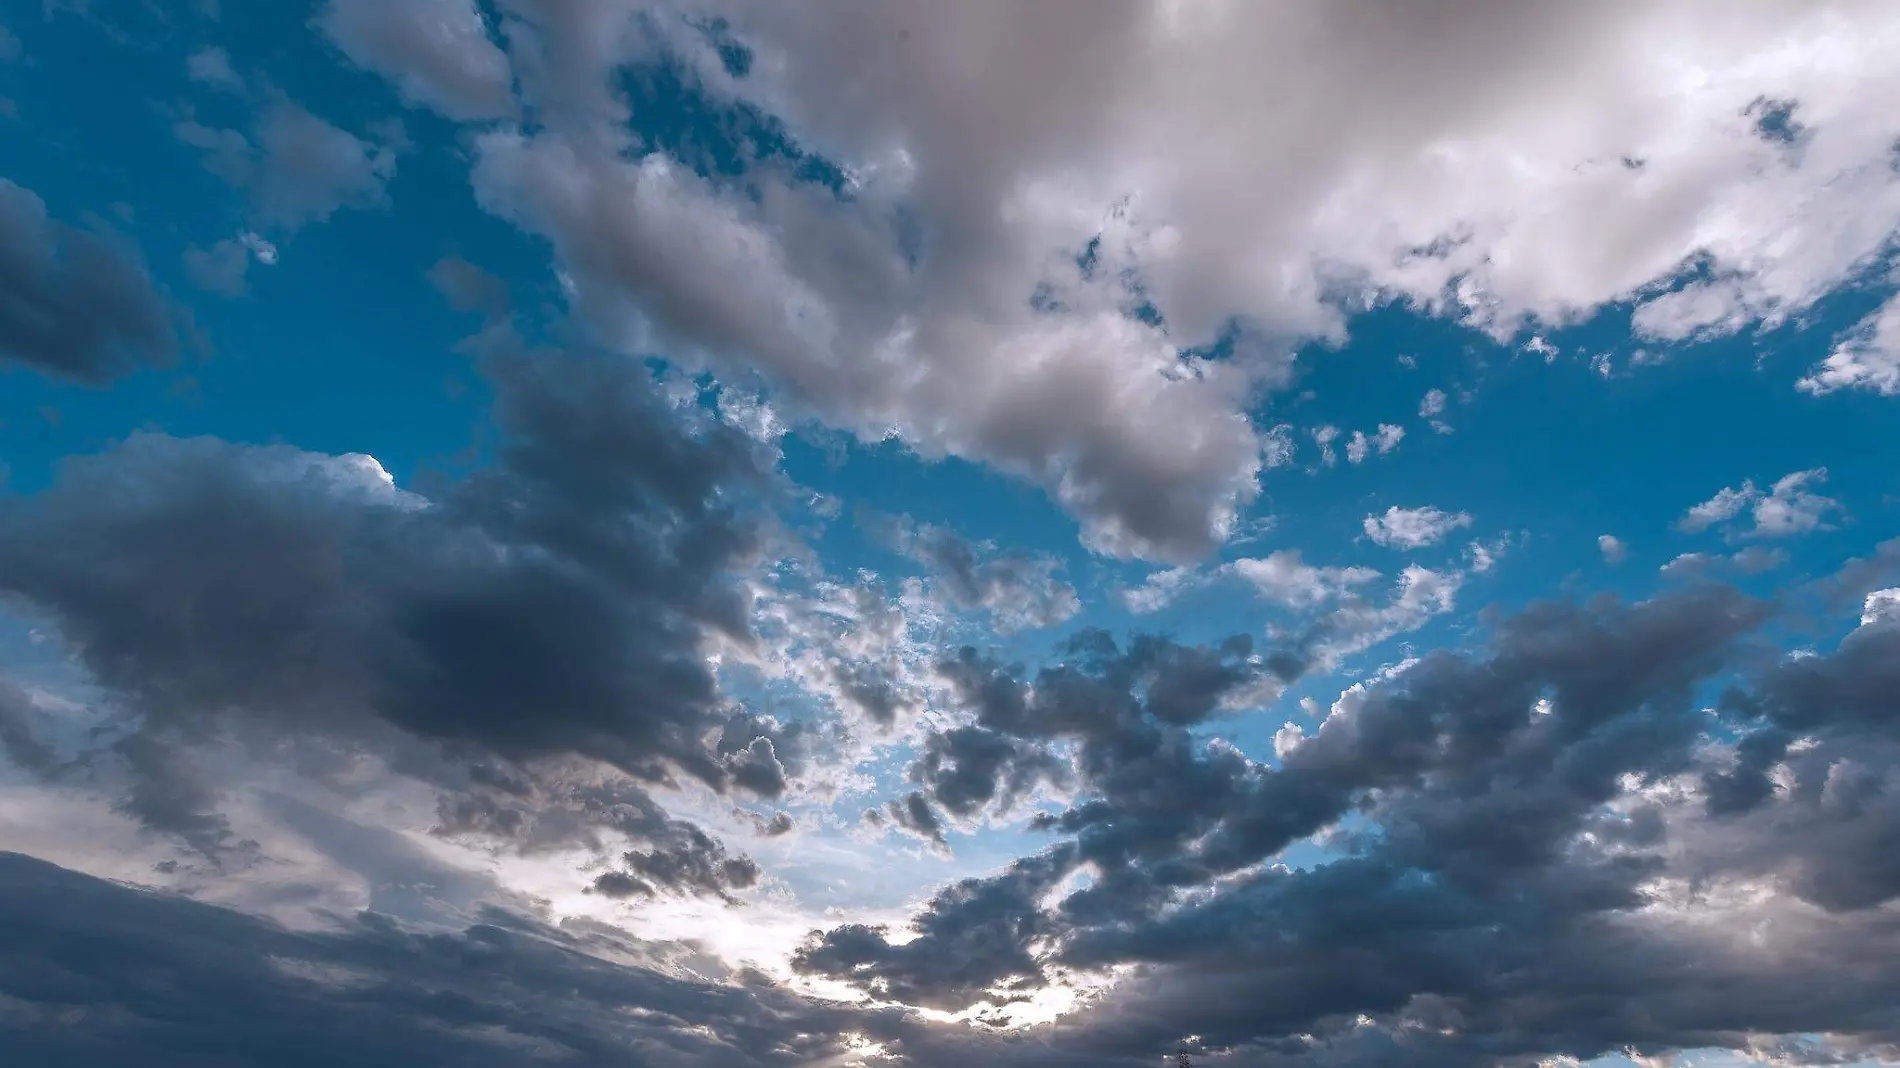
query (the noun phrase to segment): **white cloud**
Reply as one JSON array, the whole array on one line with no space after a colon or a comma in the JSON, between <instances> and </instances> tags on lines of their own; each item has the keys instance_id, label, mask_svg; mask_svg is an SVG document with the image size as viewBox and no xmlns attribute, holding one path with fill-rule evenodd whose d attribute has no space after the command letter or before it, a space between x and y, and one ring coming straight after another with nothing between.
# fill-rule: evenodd
<instances>
[{"instance_id":1,"label":"white cloud","mask_svg":"<svg viewBox=\"0 0 1900 1068\"><path fill-rule=\"evenodd\" d=\"M1322 659L1335 663L1342 657L1367 649L1396 635L1418 629L1434 617L1452 611L1456 605L1456 594L1465 579L1464 573L1457 571L1436 571L1414 565L1402 570L1392 595L1385 604L1376 605L1360 600L1348 601L1324 619L1327 637L1318 647Z\"/></svg>"},{"instance_id":2,"label":"white cloud","mask_svg":"<svg viewBox=\"0 0 1900 1068\"><path fill-rule=\"evenodd\" d=\"M1375 448L1379 455L1386 455L1396 448L1405 435L1404 428L1391 424L1379 424L1375 437L1368 437L1364 431L1354 431L1346 446L1346 455L1348 462L1355 465L1363 462Z\"/></svg>"},{"instance_id":3,"label":"white cloud","mask_svg":"<svg viewBox=\"0 0 1900 1068\"><path fill-rule=\"evenodd\" d=\"M1334 466L1338 460L1332 444L1340 437L1341 432L1338 427L1330 425L1323 425L1311 431L1311 436L1321 449L1321 465L1326 466Z\"/></svg>"},{"instance_id":4,"label":"white cloud","mask_svg":"<svg viewBox=\"0 0 1900 1068\"><path fill-rule=\"evenodd\" d=\"M1235 560L1231 566L1235 573L1249 582L1260 596L1271 603L1294 609L1308 608L1349 594L1357 588L1381 577L1379 571L1361 567L1317 567L1304 563L1300 550L1280 550L1264 558Z\"/></svg>"},{"instance_id":5,"label":"white cloud","mask_svg":"<svg viewBox=\"0 0 1900 1068\"><path fill-rule=\"evenodd\" d=\"M1349 463L1356 465L1362 463L1369 455L1371 443L1363 431L1354 431L1346 444L1346 456Z\"/></svg>"},{"instance_id":6,"label":"white cloud","mask_svg":"<svg viewBox=\"0 0 1900 1068\"><path fill-rule=\"evenodd\" d=\"M1840 508L1839 501L1813 492L1810 487L1826 482L1827 470L1823 467L1788 474L1775 482L1765 493L1751 481L1744 481L1740 487L1726 487L1708 500L1691 507L1677 523L1678 529L1688 533L1697 533L1730 524L1746 511L1752 525L1746 529L1730 531L1733 536L1772 538L1791 537L1824 528L1827 514Z\"/></svg>"},{"instance_id":7,"label":"white cloud","mask_svg":"<svg viewBox=\"0 0 1900 1068\"><path fill-rule=\"evenodd\" d=\"M1292 463L1295 447L1293 436L1293 428L1286 424L1279 424L1261 435L1262 463L1268 469L1277 468Z\"/></svg>"},{"instance_id":8,"label":"white cloud","mask_svg":"<svg viewBox=\"0 0 1900 1068\"><path fill-rule=\"evenodd\" d=\"M1786 475L1774 484L1770 493L1755 502L1753 513L1755 536L1775 538L1798 535L1821 528L1826 514L1839 507L1838 502L1810 491L1807 487L1826 481L1827 471L1825 467Z\"/></svg>"},{"instance_id":9,"label":"white cloud","mask_svg":"<svg viewBox=\"0 0 1900 1068\"><path fill-rule=\"evenodd\" d=\"M1605 562L1613 566L1622 564L1627 558L1628 552L1626 544L1614 535L1605 534L1599 536L1597 540L1598 547Z\"/></svg>"},{"instance_id":10,"label":"white cloud","mask_svg":"<svg viewBox=\"0 0 1900 1068\"><path fill-rule=\"evenodd\" d=\"M1830 355L1809 375L1797 383L1798 388L1817 396L1844 389L1866 390L1885 396L1900 395L1900 296L1896 296L1863 320L1837 343Z\"/></svg>"},{"instance_id":11,"label":"white cloud","mask_svg":"<svg viewBox=\"0 0 1900 1068\"><path fill-rule=\"evenodd\" d=\"M1698 533L1733 519L1760 497L1760 492L1751 481L1745 481L1740 488L1725 487L1710 499L1691 507L1677 524L1679 529L1688 533Z\"/></svg>"},{"instance_id":12,"label":"white cloud","mask_svg":"<svg viewBox=\"0 0 1900 1068\"><path fill-rule=\"evenodd\" d=\"M1434 418L1440 416L1445 411L1448 398L1446 392L1440 389L1431 389L1423 397L1419 406L1418 412L1421 418Z\"/></svg>"},{"instance_id":13,"label":"white cloud","mask_svg":"<svg viewBox=\"0 0 1900 1068\"><path fill-rule=\"evenodd\" d=\"M1900 587L1873 591L1866 596L1860 622L1864 627L1878 623L1900 621Z\"/></svg>"},{"instance_id":14,"label":"white cloud","mask_svg":"<svg viewBox=\"0 0 1900 1068\"><path fill-rule=\"evenodd\" d=\"M1149 575L1140 586L1118 591L1118 596L1128 610L1135 614L1149 614L1164 608L1184 592L1205 584L1208 577L1192 568L1178 567L1155 572Z\"/></svg>"},{"instance_id":15,"label":"white cloud","mask_svg":"<svg viewBox=\"0 0 1900 1068\"><path fill-rule=\"evenodd\" d=\"M1376 545L1406 550L1427 547L1437 542L1452 531L1471 526L1474 519L1468 512L1449 513L1430 506L1413 509L1392 506L1381 516L1367 516L1362 523L1365 533Z\"/></svg>"},{"instance_id":16,"label":"white cloud","mask_svg":"<svg viewBox=\"0 0 1900 1068\"><path fill-rule=\"evenodd\" d=\"M1632 323L1635 332L1644 337L1658 340L1677 341L1693 337L1732 333L1742 328L1753 317L1743 303L1735 285L1698 282L1647 301L1634 312Z\"/></svg>"},{"instance_id":17,"label":"white cloud","mask_svg":"<svg viewBox=\"0 0 1900 1068\"><path fill-rule=\"evenodd\" d=\"M608 71L653 43L635 27L634 5L509 0L516 74L540 121L533 136L496 134L480 144L477 182L486 204L554 242L587 317L624 345L657 338L729 376L761 373L815 416L873 440L895 434L925 455L957 454L1035 480L1083 520L1091 545L1112 552L1186 559L1218 542L1254 495L1264 447L1245 413L1261 388L1285 381L1287 341L1342 338L1347 301L1377 293L1506 337L1539 336L1615 302L1647 300L1641 324L1658 335L1723 330L1798 314L1879 256L1900 221L1900 178L1889 165L1893 131L1885 102L1900 96L1900 10L1887 3L1761 3L1712 16L1694 0L1633 4L1402 6L1368 20L1339 5L1201 3L1004 5L843 2L814 7L756 0L680 0L687 18L648 20L662 32L722 16L755 56L747 77L731 78L699 30L680 28L671 42L711 92L758 106L849 175L852 203L756 168L757 200L715 189L636 154ZM1794 102L1800 151L1760 134L1748 105L1762 99ZM1240 320L1263 342L1218 365L1182 357ZM1166 331L1124 317L1132 277ZM1668 292L1692 261L1716 288ZM1308 106L1260 111L1260 99L1302 99ZM412 57L397 81L434 68Z\"/></svg>"}]
</instances>

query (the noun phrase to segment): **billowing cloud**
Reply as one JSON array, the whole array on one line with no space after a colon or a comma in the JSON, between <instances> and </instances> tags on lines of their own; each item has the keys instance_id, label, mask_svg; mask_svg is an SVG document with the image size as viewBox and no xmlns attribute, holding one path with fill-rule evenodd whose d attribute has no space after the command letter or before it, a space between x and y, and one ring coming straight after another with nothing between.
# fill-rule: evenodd
<instances>
[{"instance_id":1,"label":"billowing cloud","mask_svg":"<svg viewBox=\"0 0 1900 1068\"><path fill-rule=\"evenodd\" d=\"M714 633L742 643L750 634L745 601L727 572L744 565L756 542L750 521L722 494L754 476L748 443L718 423L692 428L664 406L639 364L510 350L486 360L507 439L499 462L433 500L402 491L373 459L138 433L104 454L70 460L55 487L0 508L0 587L51 616L83 665L143 715L142 727L119 747L140 783L128 803L145 821L205 847L220 841L211 796L195 789L167 743L221 732L338 738L373 748L406 735L478 763L466 776L435 776L457 798L444 814L444 833L478 832L530 847L536 839L586 842L586 827L603 827L666 843L682 834L630 784L687 776L715 789L774 795L785 787L784 757L795 745L723 698L702 648ZM572 757L609 766L629 780L619 800L589 801L588 786L531 770ZM530 772L480 772L484 758ZM685 852L654 853L675 867Z\"/></svg>"},{"instance_id":2,"label":"billowing cloud","mask_svg":"<svg viewBox=\"0 0 1900 1068\"><path fill-rule=\"evenodd\" d=\"M950 1007L1035 989L1061 971L1135 965L1134 977L1065 1022L1104 1048L1169 1048L1186 1037L1269 1064L1343 1064L1371 1056L1474 1065L1504 1058L1748 1045L1756 1031L1828 1033L1841 1050L1877 1050L1900 1036L1900 1020L1859 975L1888 983L1892 964L1873 948L1893 933L1882 903L1900 897L1900 881L1869 844L1900 819L1887 797L1900 628L1865 625L1829 654L1786 660L1730 693L1717 728L1695 700L1700 683L1719 674L1768 608L1721 587L1705 586L1639 604L1541 605L1502 623L1484 653L1436 652L1347 693L1311 737L1295 734L1272 768L1235 760L1219 747L1190 748L1163 774L1146 748L1092 768L1074 807L1049 823L1066 837L1038 858L1057 873L1090 863L1091 880L1032 909L1062 877L1026 863L948 892L919 914L915 936L893 945L879 932L841 928L811 943L804 966L888 992L904 989ZM996 729L1024 729L1048 699L982 675L966 691ZM1345 832L1342 852L1309 868L1248 867L1355 813L1377 830ZM1147 791L1120 794L1114 784L1139 768ZM940 928L939 917L980 903L981 914ZM1611 992L1609 1003L1580 1008L1583 989ZM1740 924L1761 934L1743 945L1725 934ZM968 948L972 929L986 932L980 953ZM1712 736L1733 729L1744 739L1734 746Z\"/></svg>"},{"instance_id":3,"label":"billowing cloud","mask_svg":"<svg viewBox=\"0 0 1900 1068\"><path fill-rule=\"evenodd\" d=\"M1900 221L1900 185L1888 164L1892 133L1874 102L1894 86L1882 45L1900 30L1880 4L1765 4L1711 26L1695 3L1579 11L1536 5L1501 19L1478 7L1395 19L1218 6L1055 5L1032 23L917 5L837 5L817 14L744 1L687 4L635 26L630 9L517 0L521 45L543 67L530 88L558 126L543 135L495 134L482 143L475 182L486 204L554 242L589 317L632 349L660 338L731 373L760 371L822 418L874 438L894 430L927 456L950 451L1041 482L1086 522L1092 544L1107 551L1181 558L1220 539L1255 492L1261 440L1242 413L1247 395L1281 374L1273 360L1198 361L1184 347L1212 345L1235 323L1266 339L1340 336L1340 278L1509 335L1533 323L1564 325L1614 301L1645 301L1638 322L1668 337L1727 331L1797 313L1875 259ZM761 200L727 195L654 150L637 159L601 149L627 112L607 91L612 67L651 59L655 31L708 95L752 106L837 165L848 194L761 173ZM1297 97L1327 103L1261 117L1254 100ZM1699 262L1713 279L1677 293L1672 280ZM729 45L714 45L700 28L716 17ZM1709 72L1684 89L1682 69Z\"/></svg>"},{"instance_id":4,"label":"billowing cloud","mask_svg":"<svg viewBox=\"0 0 1900 1068\"><path fill-rule=\"evenodd\" d=\"M54 376L94 385L117 378L140 366L168 363L176 357L179 342L170 311L143 266L106 236L69 227L49 218L45 203L33 192L0 178L0 348L0 360L16 362Z\"/></svg>"}]
</instances>

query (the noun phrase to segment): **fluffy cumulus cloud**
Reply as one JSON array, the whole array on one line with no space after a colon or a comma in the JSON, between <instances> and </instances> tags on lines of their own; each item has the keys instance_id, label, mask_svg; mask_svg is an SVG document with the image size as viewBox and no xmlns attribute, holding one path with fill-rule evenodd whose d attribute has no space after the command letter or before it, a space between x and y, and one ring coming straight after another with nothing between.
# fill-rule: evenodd
<instances>
[{"instance_id":1,"label":"fluffy cumulus cloud","mask_svg":"<svg viewBox=\"0 0 1900 1068\"><path fill-rule=\"evenodd\" d=\"M591 315L632 347L655 335L700 351L719 368L762 372L827 420L873 436L895 430L925 454L948 452L992 462L1049 486L1111 551L1178 556L1216 541L1254 491L1260 438L1240 412L1250 390L1274 382L1280 365L1243 347L1240 357L1211 364L1191 354L1235 324L1265 340L1339 334L1339 278L1510 334L1529 322L1564 324L1612 301L1644 301L1642 327L1674 337L1792 316L1873 260L1900 219L1900 187L1889 164L1892 133L1875 101L1894 85L1882 48L1900 30L1880 4L1759 4L1712 21L1698 4L1578 10L1552 5L1362 16L1349 5L1317 13L1228 5L1056 5L1026 24L981 7L950 14L932 5L837 5L818 16L763 3L689 4L636 18L631 5L516 2L507 5L544 68L522 79L532 100L564 117L539 135L497 134L482 143L476 181L489 205L554 241ZM663 155L603 151L623 107L606 89L609 68L651 52L656 32L717 95L755 106L840 167L848 202L820 184L767 181L762 199L735 196L684 172ZM715 17L748 50L742 78L696 29ZM1255 100L1325 99L1327 108L1258 111ZM1697 263L1711 278L1679 293L1669 283ZM460 63L494 47L470 33ZM666 249L698 248L692 271ZM1084 425L1063 411L1113 411ZM746 262L744 286L715 285Z\"/></svg>"}]
</instances>

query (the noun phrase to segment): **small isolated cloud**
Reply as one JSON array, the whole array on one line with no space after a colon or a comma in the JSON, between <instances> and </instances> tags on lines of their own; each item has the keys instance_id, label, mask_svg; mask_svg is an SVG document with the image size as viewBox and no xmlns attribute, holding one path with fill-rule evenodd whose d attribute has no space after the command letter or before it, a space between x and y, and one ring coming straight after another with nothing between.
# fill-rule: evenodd
<instances>
[{"instance_id":1,"label":"small isolated cloud","mask_svg":"<svg viewBox=\"0 0 1900 1068\"><path fill-rule=\"evenodd\" d=\"M1271 469L1285 466L1292 461L1295 449L1292 426L1285 424L1279 424L1260 435L1263 468Z\"/></svg>"},{"instance_id":2,"label":"small isolated cloud","mask_svg":"<svg viewBox=\"0 0 1900 1068\"><path fill-rule=\"evenodd\" d=\"M1896 296L1847 333L1818 367L1796 384L1799 389L1818 396L1846 389L1870 391L1883 396L1900 395L1900 296Z\"/></svg>"},{"instance_id":3,"label":"small isolated cloud","mask_svg":"<svg viewBox=\"0 0 1900 1068\"><path fill-rule=\"evenodd\" d=\"M1342 433L1338 427L1331 425L1323 425L1311 431L1311 436L1321 451L1321 465L1326 466L1335 466L1337 458L1333 445Z\"/></svg>"},{"instance_id":4,"label":"small isolated cloud","mask_svg":"<svg viewBox=\"0 0 1900 1068\"><path fill-rule=\"evenodd\" d=\"M208 47L191 55L186 63L188 76L195 82L216 87L241 89L245 82L233 67L228 54L223 48Z\"/></svg>"},{"instance_id":5,"label":"small isolated cloud","mask_svg":"<svg viewBox=\"0 0 1900 1068\"><path fill-rule=\"evenodd\" d=\"M1686 533L1699 533L1724 526L1732 537L1786 538L1826 528L1825 516L1841 507L1837 500L1818 494L1810 488L1826 481L1827 469L1822 467L1787 474L1763 492L1752 480L1746 480L1738 487L1725 487L1709 499L1691 507L1677 523L1677 528ZM1739 527L1736 523L1746 513L1751 521L1747 527Z\"/></svg>"},{"instance_id":6,"label":"small isolated cloud","mask_svg":"<svg viewBox=\"0 0 1900 1068\"><path fill-rule=\"evenodd\" d=\"M1384 547L1409 550L1427 547L1436 543L1453 531L1471 526L1475 517L1463 512L1451 513L1429 506L1413 509L1392 506L1381 516L1367 516L1362 523L1365 533L1374 543Z\"/></svg>"},{"instance_id":7,"label":"small isolated cloud","mask_svg":"<svg viewBox=\"0 0 1900 1068\"><path fill-rule=\"evenodd\" d=\"M268 108L249 136L239 130L208 127L190 119L174 125L174 135L203 153L205 168L234 188L247 191L256 223L288 232L326 219L343 208L373 208L387 205L386 185L395 176L398 138L386 138L390 143L369 142L324 120L291 101L280 100Z\"/></svg>"},{"instance_id":8,"label":"small isolated cloud","mask_svg":"<svg viewBox=\"0 0 1900 1068\"><path fill-rule=\"evenodd\" d=\"M1420 417L1430 419L1442 415L1446 408L1448 398L1445 391L1438 389L1431 389L1423 396L1418 411Z\"/></svg>"},{"instance_id":9,"label":"small isolated cloud","mask_svg":"<svg viewBox=\"0 0 1900 1068\"><path fill-rule=\"evenodd\" d=\"M1379 424L1375 435L1369 437L1364 431L1354 431L1346 446L1347 461L1355 465L1364 462L1375 449L1378 455L1386 455L1395 449L1405 436L1404 428L1390 424Z\"/></svg>"},{"instance_id":10,"label":"small isolated cloud","mask_svg":"<svg viewBox=\"0 0 1900 1068\"><path fill-rule=\"evenodd\" d=\"M1356 589L1381 577L1380 571L1362 567L1317 567L1304 563L1300 550L1280 550L1264 558L1236 560L1232 566L1235 573L1249 582L1263 599L1288 608L1303 609L1349 594Z\"/></svg>"},{"instance_id":11,"label":"small isolated cloud","mask_svg":"<svg viewBox=\"0 0 1900 1068\"><path fill-rule=\"evenodd\" d=\"M231 297L241 296L246 288L249 266L253 260L266 266L273 266L277 261L278 253L275 245L258 235L247 231L235 237L219 241L207 248L191 247L183 255L185 269L192 282L203 290Z\"/></svg>"},{"instance_id":12,"label":"small isolated cloud","mask_svg":"<svg viewBox=\"0 0 1900 1068\"><path fill-rule=\"evenodd\" d=\"M1613 566L1622 564L1627 558L1628 552L1626 544L1614 535L1605 534L1598 537L1597 542L1600 551L1605 562Z\"/></svg>"}]
</instances>

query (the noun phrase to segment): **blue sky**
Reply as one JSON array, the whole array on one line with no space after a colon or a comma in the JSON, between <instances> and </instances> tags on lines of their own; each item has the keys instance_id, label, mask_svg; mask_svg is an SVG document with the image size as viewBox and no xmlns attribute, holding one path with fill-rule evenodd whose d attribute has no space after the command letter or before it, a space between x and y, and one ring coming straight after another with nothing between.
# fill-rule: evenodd
<instances>
[{"instance_id":1,"label":"blue sky","mask_svg":"<svg viewBox=\"0 0 1900 1068\"><path fill-rule=\"evenodd\" d=\"M7 889L114 879L162 889L179 925L247 947L300 938L314 970L407 983L371 944L396 933L478 940L499 915L549 951L550 978L613 969L566 1031L523 1023L548 989L453 987L479 1013L366 1020L361 1060L434 1052L446 1063L517 1064L524 1050L632 1064L1143 1063L1183 1047L1218 1065L1689 1056L1697 1063L1892 1061L1900 1018L1830 990L1891 991L1900 974L1852 952L1889 940L1900 883L1877 859L1895 831L1900 481L1900 180L1887 65L1900 25L1880 4L1766 5L1714 19L1700 6L1306 13L1241 5L780 5L618 0L20 1L0 19L0 841ZM62 996L0 958L0 1007L22 1004L49 1062L111 1052L48 1023ZM1676 954L1740 990L1721 1006L1695 1002L1650 954ZM342 1011L322 982L252 1014ZM159 1036L155 1064L195 1063L179 1029ZM672 1023L615 1022L648 1000L679 1005ZM1592 981L1616 990L1616 1009L1569 1011ZM1209 991L1209 974L1261 991L1253 1005ZM1814 996L1777 1009L1771 975Z\"/></svg>"}]
</instances>

